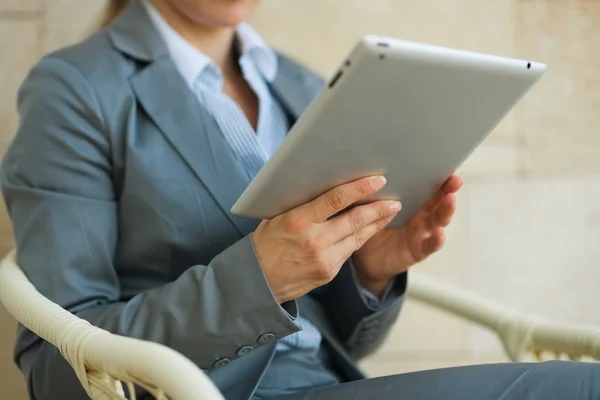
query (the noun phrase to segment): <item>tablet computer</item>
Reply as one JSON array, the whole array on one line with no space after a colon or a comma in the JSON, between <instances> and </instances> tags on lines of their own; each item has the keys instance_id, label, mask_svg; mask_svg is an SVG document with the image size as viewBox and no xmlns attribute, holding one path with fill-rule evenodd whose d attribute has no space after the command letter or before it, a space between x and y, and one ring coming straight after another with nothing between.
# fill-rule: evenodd
<instances>
[{"instance_id":1,"label":"tablet computer","mask_svg":"<svg viewBox=\"0 0 600 400\"><path fill-rule=\"evenodd\" d=\"M359 41L321 92L291 129L285 141L252 181L231 209L235 215L260 219L269 219L310 201L338 185L371 175L382 174L388 179L385 188L361 203L382 199L400 200L403 207L389 227L399 227L412 217L469 156L545 72L546 66L542 63L369 35Z\"/></svg>"}]
</instances>

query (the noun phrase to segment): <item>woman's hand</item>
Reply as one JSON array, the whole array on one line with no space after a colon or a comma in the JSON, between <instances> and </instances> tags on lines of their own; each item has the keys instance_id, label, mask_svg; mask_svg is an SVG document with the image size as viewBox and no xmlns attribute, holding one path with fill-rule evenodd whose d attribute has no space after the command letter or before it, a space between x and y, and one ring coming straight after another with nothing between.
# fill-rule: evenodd
<instances>
[{"instance_id":1,"label":"woman's hand","mask_svg":"<svg viewBox=\"0 0 600 400\"><path fill-rule=\"evenodd\" d=\"M444 228L449 225L456 210L456 192L463 186L463 179L457 176L452 176L422 209L401 228L391 229L386 229L375 235L354 254L353 259L356 266L358 277L362 285L376 296L380 296L391 281L395 276L406 271L414 264L422 261L442 248L445 239Z\"/></svg>"},{"instance_id":2,"label":"woman's hand","mask_svg":"<svg viewBox=\"0 0 600 400\"><path fill-rule=\"evenodd\" d=\"M252 235L257 255L271 289L280 303L293 300L331 281L338 273L344 262L357 250L376 234L384 229L400 210L399 201L378 201L342 212L351 205L379 191L385 184L385 178L379 176L362 179L336 187L313 201L272 219L263 221Z\"/></svg>"}]
</instances>

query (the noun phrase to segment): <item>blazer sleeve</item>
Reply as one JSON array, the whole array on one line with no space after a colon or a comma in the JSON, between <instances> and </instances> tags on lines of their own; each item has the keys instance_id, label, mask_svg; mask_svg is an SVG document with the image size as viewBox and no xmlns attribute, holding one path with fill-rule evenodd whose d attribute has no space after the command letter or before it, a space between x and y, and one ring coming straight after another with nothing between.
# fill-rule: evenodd
<instances>
[{"instance_id":1,"label":"blazer sleeve","mask_svg":"<svg viewBox=\"0 0 600 400\"><path fill-rule=\"evenodd\" d=\"M295 322L297 311L295 302L286 303L283 308L272 294L255 253L250 236L245 237L218 255L207 265L194 265L174 281L125 300L121 296L118 276L114 263L119 239L118 202L113 189L111 158L111 145L93 88L73 65L55 56L49 56L33 68L20 90L18 98L20 126L4 160L0 176L3 194L13 225L17 249L17 261L30 280L43 295L94 325L114 333L161 343L181 352L206 371L235 358L241 345L257 348L301 329ZM26 351L24 343L17 343L17 356Z\"/></svg>"},{"instance_id":2,"label":"blazer sleeve","mask_svg":"<svg viewBox=\"0 0 600 400\"><path fill-rule=\"evenodd\" d=\"M404 302L407 283L407 273L400 274L394 279L382 304L374 304L364 293L354 273L355 268L351 259L345 263L337 276L328 284L314 291L316 298L326 311L332 325L340 340L355 359L360 359L376 351L386 338L398 317Z\"/></svg>"}]
</instances>

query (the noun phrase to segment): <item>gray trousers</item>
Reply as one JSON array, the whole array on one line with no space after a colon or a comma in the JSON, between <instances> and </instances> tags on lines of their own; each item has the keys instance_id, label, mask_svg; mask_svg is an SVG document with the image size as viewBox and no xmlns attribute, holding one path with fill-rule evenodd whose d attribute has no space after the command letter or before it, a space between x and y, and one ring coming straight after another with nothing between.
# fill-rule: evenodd
<instances>
[{"instance_id":1,"label":"gray trousers","mask_svg":"<svg viewBox=\"0 0 600 400\"><path fill-rule=\"evenodd\" d=\"M540 363L515 363L460 367L417 372L356 381L276 398L276 400L461 400L471 399L476 400L595 400L600 399L600 364L557 361Z\"/></svg>"}]
</instances>

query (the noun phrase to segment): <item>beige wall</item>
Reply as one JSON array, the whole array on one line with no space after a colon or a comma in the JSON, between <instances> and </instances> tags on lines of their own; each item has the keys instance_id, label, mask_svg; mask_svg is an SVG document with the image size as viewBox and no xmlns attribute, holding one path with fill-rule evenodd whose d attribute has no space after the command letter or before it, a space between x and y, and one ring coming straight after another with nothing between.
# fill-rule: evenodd
<instances>
[{"instance_id":1,"label":"beige wall","mask_svg":"<svg viewBox=\"0 0 600 400\"><path fill-rule=\"evenodd\" d=\"M325 75L329 75L356 39L366 32L538 60L549 64L549 73L470 158L462 170L468 184L459 198L460 210L449 232L447 248L418 269L515 306L557 318L600 324L600 315L590 305L600 304L600 246L600 101L600 4L595 0L419 0L267 0L252 21L273 45L304 61ZM46 52L77 39L104 3L97 0L0 0L0 129L0 145L3 149L15 131L14 91L33 62ZM439 366L502 360L499 346L492 336L416 304L408 304L388 343L364 365L375 375ZM0 313L0 386L11 394L4 397L18 400L19 379L8 359L14 328L5 315ZM4 252L12 243L8 221L3 214L0 223L0 247Z\"/></svg>"}]
</instances>

